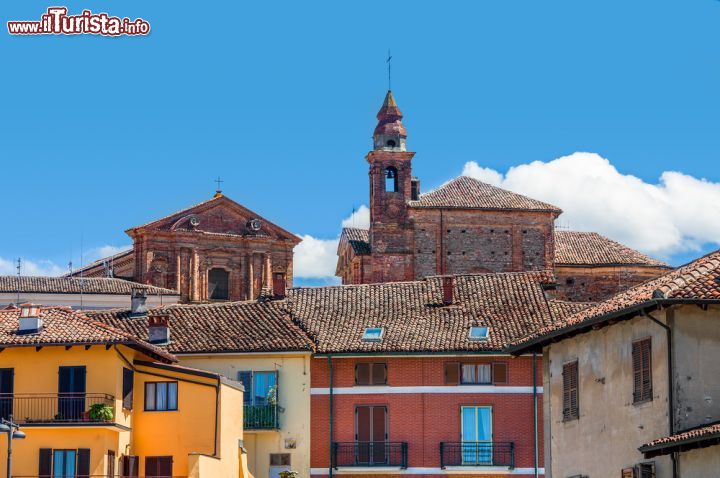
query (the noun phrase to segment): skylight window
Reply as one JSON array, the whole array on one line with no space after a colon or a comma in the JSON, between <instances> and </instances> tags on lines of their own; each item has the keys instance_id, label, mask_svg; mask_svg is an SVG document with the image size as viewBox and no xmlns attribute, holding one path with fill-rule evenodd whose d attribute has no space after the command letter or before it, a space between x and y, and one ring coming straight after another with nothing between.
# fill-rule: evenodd
<instances>
[{"instance_id":1,"label":"skylight window","mask_svg":"<svg viewBox=\"0 0 720 478\"><path fill-rule=\"evenodd\" d=\"M379 327L374 328L367 328L365 329L362 337L362 341L367 342L380 342L382 338L383 334L383 328Z\"/></svg>"},{"instance_id":2,"label":"skylight window","mask_svg":"<svg viewBox=\"0 0 720 478\"><path fill-rule=\"evenodd\" d=\"M471 326L470 328L468 337L470 340L481 341L487 340L489 335L489 327L479 326Z\"/></svg>"}]
</instances>

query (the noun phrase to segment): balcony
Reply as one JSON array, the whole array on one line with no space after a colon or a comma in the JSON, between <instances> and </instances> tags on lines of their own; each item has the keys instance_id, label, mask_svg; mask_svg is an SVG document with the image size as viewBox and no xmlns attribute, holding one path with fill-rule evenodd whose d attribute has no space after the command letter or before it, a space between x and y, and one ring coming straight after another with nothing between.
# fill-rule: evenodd
<instances>
[{"instance_id":1,"label":"balcony","mask_svg":"<svg viewBox=\"0 0 720 478\"><path fill-rule=\"evenodd\" d=\"M332 466L336 469L343 467L382 468L399 468L403 469L407 468L407 454L408 446L406 442L395 442L377 441L375 442L343 442L333 443L333 451L332 455L333 461Z\"/></svg>"},{"instance_id":2,"label":"balcony","mask_svg":"<svg viewBox=\"0 0 720 478\"><path fill-rule=\"evenodd\" d=\"M510 442L441 442L440 446L441 468L445 469L449 467L505 467L512 470L515 466L514 455L514 443Z\"/></svg>"},{"instance_id":3,"label":"balcony","mask_svg":"<svg viewBox=\"0 0 720 478\"><path fill-rule=\"evenodd\" d=\"M244 426L245 430L275 430L279 428L278 417L278 409L277 405L271 405L244 405Z\"/></svg>"},{"instance_id":4,"label":"balcony","mask_svg":"<svg viewBox=\"0 0 720 478\"><path fill-rule=\"evenodd\" d=\"M15 422L26 425L35 424L58 424L65 423L69 424L111 422L105 418L99 418L90 412L91 407L103 405L111 408L114 416L115 399L112 395L97 393L38 393L34 394L0 394L0 416L5 417L12 415Z\"/></svg>"}]
</instances>

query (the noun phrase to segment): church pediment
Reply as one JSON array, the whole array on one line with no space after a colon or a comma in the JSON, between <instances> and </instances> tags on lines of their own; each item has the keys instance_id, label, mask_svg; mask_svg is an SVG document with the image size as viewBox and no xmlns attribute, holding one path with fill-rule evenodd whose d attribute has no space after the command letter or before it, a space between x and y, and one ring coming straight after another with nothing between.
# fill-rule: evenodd
<instances>
[{"instance_id":1,"label":"church pediment","mask_svg":"<svg viewBox=\"0 0 720 478\"><path fill-rule=\"evenodd\" d=\"M263 237L290 241L297 244L300 240L298 237L267 220L258 214L224 196L220 196L207 201L177 212L165 217L141 226L134 227L126 231L131 237L140 232L158 231L236 236L247 237Z\"/></svg>"}]
</instances>

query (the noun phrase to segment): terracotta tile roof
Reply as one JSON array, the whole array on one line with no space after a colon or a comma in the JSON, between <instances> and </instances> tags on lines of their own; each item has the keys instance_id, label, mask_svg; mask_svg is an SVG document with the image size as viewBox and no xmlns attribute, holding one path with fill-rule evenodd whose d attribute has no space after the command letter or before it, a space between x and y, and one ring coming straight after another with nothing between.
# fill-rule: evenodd
<instances>
[{"instance_id":1,"label":"terracotta tile roof","mask_svg":"<svg viewBox=\"0 0 720 478\"><path fill-rule=\"evenodd\" d=\"M18 290L22 293L44 293L87 294L100 294L129 295L132 288L141 288L146 289L148 294L155 295L177 295L177 291L133 282L116 278L87 278L65 277L31 276L0 276L0 292L17 292Z\"/></svg>"},{"instance_id":2,"label":"terracotta tile roof","mask_svg":"<svg viewBox=\"0 0 720 478\"><path fill-rule=\"evenodd\" d=\"M41 330L37 333L31 334L18 334L20 309L6 309L0 310L0 348L30 346L109 344L123 344L140 350L157 359L173 363L177 359L167 352L124 331L107 325L92 319L82 312L66 307L42 307L40 313L43 323Z\"/></svg>"},{"instance_id":3,"label":"terracotta tile roof","mask_svg":"<svg viewBox=\"0 0 720 478\"><path fill-rule=\"evenodd\" d=\"M451 208L474 209L507 210L546 211L560 213L561 209L549 204L539 201L487 184L466 176L461 176L454 179L435 190L422 194L418 200L407 202L411 207L422 208Z\"/></svg>"},{"instance_id":4,"label":"terracotta tile roof","mask_svg":"<svg viewBox=\"0 0 720 478\"><path fill-rule=\"evenodd\" d=\"M587 232L555 230L555 264L590 265L638 265L671 268L668 264L650 257L599 234L594 232Z\"/></svg>"},{"instance_id":5,"label":"terracotta tile roof","mask_svg":"<svg viewBox=\"0 0 720 478\"><path fill-rule=\"evenodd\" d=\"M442 306L442 277L431 277L421 281L311 288L296 288L288 291L288 305L294 321L316 342L318 353L369 352L437 352L460 351L499 351L512 339L526 335L529 331L553 322L541 284L551 281L550 274L541 272L463 275L455 276L454 283L455 302L448 306ZM491 327L488 341L469 341L468 336L470 325ZM361 338L366 327L384 327L384 336L380 343L363 342Z\"/></svg>"},{"instance_id":6,"label":"terracotta tile roof","mask_svg":"<svg viewBox=\"0 0 720 478\"><path fill-rule=\"evenodd\" d=\"M665 274L619 293L608 299L598 303L553 324L540 328L511 344L511 352L520 351L531 346L537 346L550 339L571 332L576 333L579 328L596 324L608 319L632 312L644 306L652 306L658 301L666 302L701 301L713 301L720 302L720 251L715 251L688 264Z\"/></svg>"},{"instance_id":7,"label":"terracotta tile roof","mask_svg":"<svg viewBox=\"0 0 720 478\"><path fill-rule=\"evenodd\" d=\"M653 441L640 447L639 451L643 452L649 458L660 455L665 455L682 449L695 448L715 444L720 444L720 422L713 423L691 429L669 436L660 438Z\"/></svg>"},{"instance_id":8,"label":"terracotta tile roof","mask_svg":"<svg viewBox=\"0 0 720 478\"><path fill-rule=\"evenodd\" d=\"M248 301L213 304L192 304L174 305L150 309L149 315L169 315L171 342L166 349L173 353L262 352L273 351L311 351L314 345L308 338L289 318L284 301L260 302ZM130 318L128 309L114 309L110 310L85 311L89 317L140 337L148 337L147 317Z\"/></svg>"},{"instance_id":9,"label":"terracotta tile roof","mask_svg":"<svg viewBox=\"0 0 720 478\"><path fill-rule=\"evenodd\" d=\"M594 304L590 302L573 302L558 300L550 300L548 302L552 314L555 320L565 320L572 315Z\"/></svg>"},{"instance_id":10,"label":"terracotta tile roof","mask_svg":"<svg viewBox=\"0 0 720 478\"><path fill-rule=\"evenodd\" d=\"M351 228L343 228L341 232L340 243L347 242L352 247L355 254L358 255L369 255L371 251L369 240L369 232L367 229Z\"/></svg>"},{"instance_id":11,"label":"terracotta tile roof","mask_svg":"<svg viewBox=\"0 0 720 478\"><path fill-rule=\"evenodd\" d=\"M82 275L84 277L106 277L105 264L112 264L113 268L116 269L126 266L130 266L130 268L134 268L134 250L131 248L116 254L99 259L87 265L72 271L72 273L65 274L63 277L76 277Z\"/></svg>"}]
</instances>

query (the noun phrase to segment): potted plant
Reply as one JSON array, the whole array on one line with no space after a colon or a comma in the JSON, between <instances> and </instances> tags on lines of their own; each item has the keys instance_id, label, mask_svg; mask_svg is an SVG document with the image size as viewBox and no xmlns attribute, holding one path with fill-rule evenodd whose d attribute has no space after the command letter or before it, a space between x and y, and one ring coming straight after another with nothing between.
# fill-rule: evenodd
<instances>
[{"instance_id":1,"label":"potted plant","mask_svg":"<svg viewBox=\"0 0 720 478\"><path fill-rule=\"evenodd\" d=\"M299 472L294 470L287 470L285 471L281 471L279 474L280 478L297 478Z\"/></svg>"},{"instance_id":2,"label":"potted plant","mask_svg":"<svg viewBox=\"0 0 720 478\"><path fill-rule=\"evenodd\" d=\"M90 420L98 422L105 422L113 420L113 408L106 404L102 403L92 404L89 410L89 416Z\"/></svg>"}]
</instances>

